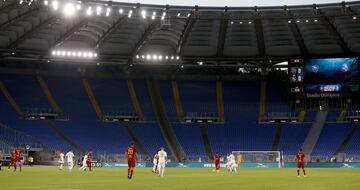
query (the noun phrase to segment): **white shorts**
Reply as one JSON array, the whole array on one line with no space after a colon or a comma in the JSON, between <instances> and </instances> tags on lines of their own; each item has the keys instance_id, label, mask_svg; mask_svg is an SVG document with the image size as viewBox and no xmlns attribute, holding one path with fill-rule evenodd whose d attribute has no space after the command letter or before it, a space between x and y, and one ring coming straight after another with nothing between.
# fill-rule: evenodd
<instances>
[{"instance_id":1,"label":"white shorts","mask_svg":"<svg viewBox=\"0 0 360 190\"><path fill-rule=\"evenodd\" d=\"M158 164L158 168L164 168L166 165L166 163L164 162L159 162Z\"/></svg>"}]
</instances>

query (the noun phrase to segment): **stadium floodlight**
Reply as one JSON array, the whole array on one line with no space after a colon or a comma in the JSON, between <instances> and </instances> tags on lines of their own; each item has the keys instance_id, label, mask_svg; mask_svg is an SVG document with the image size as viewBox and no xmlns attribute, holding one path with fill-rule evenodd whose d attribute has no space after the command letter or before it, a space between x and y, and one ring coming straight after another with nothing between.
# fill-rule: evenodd
<instances>
[{"instance_id":1,"label":"stadium floodlight","mask_svg":"<svg viewBox=\"0 0 360 190\"><path fill-rule=\"evenodd\" d=\"M139 59L140 58L139 55L136 55L136 59Z\"/></svg>"},{"instance_id":2,"label":"stadium floodlight","mask_svg":"<svg viewBox=\"0 0 360 190\"><path fill-rule=\"evenodd\" d=\"M153 16L152 14L151 19L154 20L155 18L154 14Z\"/></svg>"},{"instance_id":3,"label":"stadium floodlight","mask_svg":"<svg viewBox=\"0 0 360 190\"><path fill-rule=\"evenodd\" d=\"M78 57L82 57L82 52L79 51L77 54Z\"/></svg>"},{"instance_id":4,"label":"stadium floodlight","mask_svg":"<svg viewBox=\"0 0 360 190\"><path fill-rule=\"evenodd\" d=\"M145 55L142 55L141 58L144 59L145 59Z\"/></svg>"},{"instance_id":5,"label":"stadium floodlight","mask_svg":"<svg viewBox=\"0 0 360 190\"><path fill-rule=\"evenodd\" d=\"M305 20L306 23L310 22L308 21L310 20Z\"/></svg>"},{"instance_id":6,"label":"stadium floodlight","mask_svg":"<svg viewBox=\"0 0 360 190\"><path fill-rule=\"evenodd\" d=\"M89 7L88 8L86 12L86 15L91 16L92 14L92 7L91 6Z\"/></svg>"},{"instance_id":7,"label":"stadium floodlight","mask_svg":"<svg viewBox=\"0 0 360 190\"><path fill-rule=\"evenodd\" d=\"M232 20L230 23L231 25L235 23L233 22Z\"/></svg>"},{"instance_id":8,"label":"stadium floodlight","mask_svg":"<svg viewBox=\"0 0 360 190\"><path fill-rule=\"evenodd\" d=\"M88 52L88 55L91 59L93 57L93 53L92 52Z\"/></svg>"},{"instance_id":9,"label":"stadium floodlight","mask_svg":"<svg viewBox=\"0 0 360 190\"><path fill-rule=\"evenodd\" d=\"M143 19L146 19L146 11L144 10L142 10L141 13Z\"/></svg>"},{"instance_id":10,"label":"stadium floodlight","mask_svg":"<svg viewBox=\"0 0 360 190\"><path fill-rule=\"evenodd\" d=\"M181 15L181 13L177 13L177 17L180 17Z\"/></svg>"},{"instance_id":11,"label":"stadium floodlight","mask_svg":"<svg viewBox=\"0 0 360 190\"><path fill-rule=\"evenodd\" d=\"M74 50L72 53L73 58L74 57L76 57L76 52Z\"/></svg>"},{"instance_id":12,"label":"stadium floodlight","mask_svg":"<svg viewBox=\"0 0 360 190\"><path fill-rule=\"evenodd\" d=\"M317 18L316 20L315 18L314 22L318 22Z\"/></svg>"},{"instance_id":13,"label":"stadium floodlight","mask_svg":"<svg viewBox=\"0 0 360 190\"><path fill-rule=\"evenodd\" d=\"M94 53L94 57L98 57L98 54L96 53Z\"/></svg>"},{"instance_id":14,"label":"stadium floodlight","mask_svg":"<svg viewBox=\"0 0 360 190\"><path fill-rule=\"evenodd\" d=\"M61 55L61 52L60 51L56 51L56 55L59 56Z\"/></svg>"},{"instance_id":15,"label":"stadium floodlight","mask_svg":"<svg viewBox=\"0 0 360 190\"><path fill-rule=\"evenodd\" d=\"M239 24L243 24L242 20L241 22L240 20Z\"/></svg>"},{"instance_id":16,"label":"stadium floodlight","mask_svg":"<svg viewBox=\"0 0 360 190\"><path fill-rule=\"evenodd\" d=\"M67 56L71 56L72 55L71 51L67 51Z\"/></svg>"},{"instance_id":17,"label":"stadium floodlight","mask_svg":"<svg viewBox=\"0 0 360 190\"><path fill-rule=\"evenodd\" d=\"M20 0L19 2L20 6L23 2L23 0Z\"/></svg>"},{"instance_id":18,"label":"stadium floodlight","mask_svg":"<svg viewBox=\"0 0 360 190\"><path fill-rule=\"evenodd\" d=\"M169 58L169 56L165 56L165 59L168 60Z\"/></svg>"},{"instance_id":19,"label":"stadium floodlight","mask_svg":"<svg viewBox=\"0 0 360 190\"><path fill-rule=\"evenodd\" d=\"M356 20L358 18L355 16L353 16L353 19Z\"/></svg>"},{"instance_id":20,"label":"stadium floodlight","mask_svg":"<svg viewBox=\"0 0 360 190\"><path fill-rule=\"evenodd\" d=\"M66 54L65 50L64 52L63 50L61 53L62 56L65 56Z\"/></svg>"},{"instance_id":21,"label":"stadium floodlight","mask_svg":"<svg viewBox=\"0 0 360 190\"><path fill-rule=\"evenodd\" d=\"M99 15L101 14L102 8L101 6L97 6L96 10L96 14Z\"/></svg>"},{"instance_id":22,"label":"stadium floodlight","mask_svg":"<svg viewBox=\"0 0 360 190\"><path fill-rule=\"evenodd\" d=\"M132 14L134 12L131 10L129 10L129 14Z\"/></svg>"},{"instance_id":23,"label":"stadium floodlight","mask_svg":"<svg viewBox=\"0 0 360 190\"><path fill-rule=\"evenodd\" d=\"M71 3L67 3L63 8L63 12L65 15L66 16L70 16L74 15L75 11L75 8L73 4Z\"/></svg>"},{"instance_id":24,"label":"stadium floodlight","mask_svg":"<svg viewBox=\"0 0 360 190\"><path fill-rule=\"evenodd\" d=\"M204 62L200 61L198 63L200 66L204 64L202 63Z\"/></svg>"},{"instance_id":25,"label":"stadium floodlight","mask_svg":"<svg viewBox=\"0 0 360 190\"><path fill-rule=\"evenodd\" d=\"M176 60L179 60L181 58L178 56L176 56Z\"/></svg>"},{"instance_id":26,"label":"stadium floodlight","mask_svg":"<svg viewBox=\"0 0 360 190\"><path fill-rule=\"evenodd\" d=\"M152 58L153 60L157 60L158 58L158 57L155 53Z\"/></svg>"},{"instance_id":27,"label":"stadium floodlight","mask_svg":"<svg viewBox=\"0 0 360 190\"><path fill-rule=\"evenodd\" d=\"M108 7L106 11L106 16L109 16L111 11L110 7L109 9Z\"/></svg>"},{"instance_id":28,"label":"stadium floodlight","mask_svg":"<svg viewBox=\"0 0 360 190\"><path fill-rule=\"evenodd\" d=\"M151 59L151 55L147 54L149 55L146 55L146 59L149 60Z\"/></svg>"},{"instance_id":29,"label":"stadium floodlight","mask_svg":"<svg viewBox=\"0 0 360 190\"><path fill-rule=\"evenodd\" d=\"M48 0L45 0L44 3L45 6L49 5L48 4Z\"/></svg>"},{"instance_id":30,"label":"stadium floodlight","mask_svg":"<svg viewBox=\"0 0 360 190\"><path fill-rule=\"evenodd\" d=\"M291 22L291 20L288 20L289 25Z\"/></svg>"},{"instance_id":31,"label":"stadium floodlight","mask_svg":"<svg viewBox=\"0 0 360 190\"><path fill-rule=\"evenodd\" d=\"M189 13L188 12L187 17L190 17L191 15L191 13Z\"/></svg>"},{"instance_id":32,"label":"stadium floodlight","mask_svg":"<svg viewBox=\"0 0 360 190\"><path fill-rule=\"evenodd\" d=\"M161 16L161 20L164 20L166 18L163 16Z\"/></svg>"},{"instance_id":33,"label":"stadium floodlight","mask_svg":"<svg viewBox=\"0 0 360 190\"><path fill-rule=\"evenodd\" d=\"M184 65L181 65L181 69L185 68L184 67Z\"/></svg>"},{"instance_id":34,"label":"stadium floodlight","mask_svg":"<svg viewBox=\"0 0 360 190\"><path fill-rule=\"evenodd\" d=\"M165 17L166 16L166 12L162 12L164 13L161 15Z\"/></svg>"},{"instance_id":35,"label":"stadium floodlight","mask_svg":"<svg viewBox=\"0 0 360 190\"><path fill-rule=\"evenodd\" d=\"M173 60L174 60L174 56L171 56L170 59Z\"/></svg>"},{"instance_id":36,"label":"stadium floodlight","mask_svg":"<svg viewBox=\"0 0 360 190\"><path fill-rule=\"evenodd\" d=\"M83 57L86 57L84 58L88 57L88 53L87 52L83 52Z\"/></svg>"},{"instance_id":37,"label":"stadium floodlight","mask_svg":"<svg viewBox=\"0 0 360 190\"><path fill-rule=\"evenodd\" d=\"M119 14L123 14L123 9L119 9Z\"/></svg>"},{"instance_id":38,"label":"stadium floodlight","mask_svg":"<svg viewBox=\"0 0 360 190\"><path fill-rule=\"evenodd\" d=\"M248 24L252 24L251 20L250 22L249 20Z\"/></svg>"},{"instance_id":39,"label":"stadium floodlight","mask_svg":"<svg viewBox=\"0 0 360 190\"><path fill-rule=\"evenodd\" d=\"M59 7L59 2L56 0L52 2L52 6L55 11L57 11Z\"/></svg>"},{"instance_id":40,"label":"stadium floodlight","mask_svg":"<svg viewBox=\"0 0 360 190\"><path fill-rule=\"evenodd\" d=\"M160 54L158 57L159 60L162 60L163 58L162 54L161 56Z\"/></svg>"},{"instance_id":41,"label":"stadium floodlight","mask_svg":"<svg viewBox=\"0 0 360 190\"><path fill-rule=\"evenodd\" d=\"M295 21L298 23L300 23L300 20Z\"/></svg>"},{"instance_id":42,"label":"stadium floodlight","mask_svg":"<svg viewBox=\"0 0 360 190\"><path fill-rule=\"evenodd\" d=\"M81 4L77 4L76 6L76 10L81 10Z\"/></svg>"}]
</instances>

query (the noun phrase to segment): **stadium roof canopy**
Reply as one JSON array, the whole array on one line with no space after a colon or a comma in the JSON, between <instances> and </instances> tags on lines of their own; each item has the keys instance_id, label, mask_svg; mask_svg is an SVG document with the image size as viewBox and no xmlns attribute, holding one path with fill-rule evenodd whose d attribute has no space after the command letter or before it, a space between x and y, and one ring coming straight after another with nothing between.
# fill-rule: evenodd
<instances>
[{"instance_id":1,"label":"stadium roof canopy","mask_svg":"<svg viewBox=\"0 0 360 190\"><path fill-rule=\"evenodd\" d=\"M182 65L214 65L229 66L243 64L260 66L273 65L293 57L324 56L353 56L360 53L360 1L321 4L278 6L218 6L214 7L204 6L181 6L88 0L84 1L70 0L66 1L54 0L0 0L0 51L1 59L9 62L22 61L45 61L76 62L114 64L160 64L177 66ZM287 1L292 5L296 1Z\"/></svg>"},{"instance_id":2,"label":"stadium roof canopy","mask_svg":"<svg viewBox=\"0 0 360 190\"><path fill-rule=\"evenodd\" d=\"M163 5L170 4L168 5L190 6L196 6L194 5L202 6L223 7L223 6L240 7L266 6L272 6L293 5L311 5L315 3L317 4L338 3L341 1L337 0L304 0L300 1L296 0L170 0L172 1L166 0L140 0L142 1L136 0L113 0L113 2L120 2L137 3L148 4Z\"/></svg>"}]
</instances>

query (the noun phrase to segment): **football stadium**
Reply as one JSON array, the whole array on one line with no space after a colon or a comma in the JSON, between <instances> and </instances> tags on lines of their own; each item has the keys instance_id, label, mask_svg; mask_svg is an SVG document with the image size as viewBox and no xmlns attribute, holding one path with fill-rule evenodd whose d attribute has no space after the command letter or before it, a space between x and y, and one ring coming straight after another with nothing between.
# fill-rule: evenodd
<instances>
[{"instance_id":1,"label":"football stadium","mask_svg":"<svg viewBox=\"0 0 360 190\"><path fill-rule=\"evenodd\" d=\"M0 0L0 190L111 190L115 189L136 190L199 190L222 189L266 190L360 190L360 1L320 0L263 0L207 0L112 0Z\"/></svg>"}]
</instances>

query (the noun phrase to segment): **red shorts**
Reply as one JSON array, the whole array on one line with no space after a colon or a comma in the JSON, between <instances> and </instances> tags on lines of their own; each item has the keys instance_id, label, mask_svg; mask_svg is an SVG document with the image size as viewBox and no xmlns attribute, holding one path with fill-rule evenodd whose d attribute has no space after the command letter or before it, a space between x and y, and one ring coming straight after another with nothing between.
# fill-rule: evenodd
<instances>
[{"instance_id":1,"label":"red shorts","mask_svg":"<svg viewBox=\"0 0 360 190\"><path fill-rule=\"evenodd\" d=\"M135 159L133 158L129 158L128 161L128 167L133 167L131 168L135 167Z\"/></svg>"},{"instance_id":2,"label":"red shorts","mask_svg":"<svg viewBox=\"0 0 360 190\"><path fill-rule=\"evenodd\" d=\"M304 162L298 162L297 164L298 168L304 168Z\"/></svg>"},{"instance_id":3,"label":"red shorts","mask_svg":"<svg viewBox=\"0 0 360 190\"><path fill-rule=\"evenodd\" d=\"M216 162L215 165L215 167L217 170L220 169L220 162Z\"/></svg>"},{"instance_id":4,"label":"red shorts","mask_svg":"<svg viewBox=\"0 0 360 190\"><path fill-rule=\"evenodd\" d=\"M86 161L86 164L89 168L91 165L91 161Z\"/></svg>"}]
</instances>

